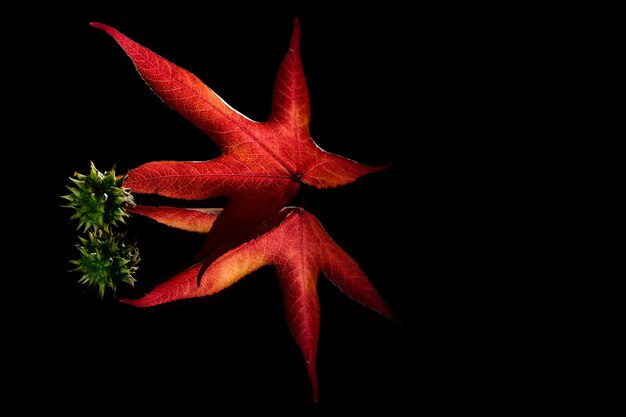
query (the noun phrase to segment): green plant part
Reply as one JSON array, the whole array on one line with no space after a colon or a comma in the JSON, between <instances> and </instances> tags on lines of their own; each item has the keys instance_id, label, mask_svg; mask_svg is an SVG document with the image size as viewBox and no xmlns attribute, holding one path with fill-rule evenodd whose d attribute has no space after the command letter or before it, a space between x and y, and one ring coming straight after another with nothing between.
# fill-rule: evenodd
<instances>
[{"instance_id":1,"label":"green plant part","mask_svg":"<svg viewBox=\"0 0 626 417\"><path fill-rule=\"evenodd\" d=\"M111 226L117 226L117 222L124 223L124 219L129 216L127 208L134 205L133 198L128 189L122 186L125 176L116 176L114 168L103 173L97 170L92 161L90 174L86 175L75 173L75 178L69 177L76 187L68 186L71 194L62 197L70 202L63 206L77 210L70 220L78 220L78 230L82 227L84 232L91 230L96 231L101 229L109 233Z\"/></svg>"},{"instance_id":2,"label":"green plant part","mask_svg":"<svg viewBox=\"0 0 626 417\"><path fill-rule=\"evenodd\" d=\"M139 252L135 244L124 243L126 233L116 230L120 223L125 223L125 218L129 216L128 208L135 205L129 189L122 186L125 176L116 176L114 168L103 173L96 168L92 161L90 173L86 175L75 173L75 178L69 178L76 186L67 186L72 194L61 197L70 202L62 206L76 210L70 220L78 220L78 230L83 229L83 233L87 233L86 237L79 236L80 242L77 246L80 253L80 259L69 261L77 267L73 270L83 273L78 282L86 285L91 288L97 288L99 295L103 299L106 288L110 288L114 295L120 283L134 284L133 275L136 271L139 260Z\"/></svg>"},{"instance_id":3,"label":"green plant part","mask_svg":"<svg viewBox=\"0 0 626 417\"><path fill-rule=\"evenodd\" d=\"M75 271L80 271L83 275L78 282L92 288L97 288L100 297L103 298L107 286L115 294L118 283L125 283L133 285L135 281L132 275L136 272L139 259L139 252L135 244L124 243L125 233L111 234L102 230L94 232L89 232L87 238L79 237L81 243L77 245L80 252L80 259L69 261L76 266Z\"/></svg>"}]
</instances>

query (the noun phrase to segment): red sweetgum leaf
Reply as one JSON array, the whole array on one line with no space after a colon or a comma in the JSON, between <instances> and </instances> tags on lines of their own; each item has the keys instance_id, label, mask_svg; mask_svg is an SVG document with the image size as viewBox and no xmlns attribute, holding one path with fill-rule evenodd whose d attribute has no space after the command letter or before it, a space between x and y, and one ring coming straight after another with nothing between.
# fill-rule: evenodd
<instances>
[{"instance_id":1,"label":"red sweetgum leaf","mask_svg":"<svg viewBox=\"0 0 626 417\"><path fill-rule=\"evenodd\" d=\"M325 151L316 145L309 133L310 110L309 97L299 51L300 27L296 18L289 49L279 69L274 86L271 117L265 122L256 122L237 112L193 74L177 66L130 39L112 27L99 23L90 25L109 33L127 54L146 83L169 106L210 136L222 151L222 155L212 160L199 162L180 162L174 161L150 162L129 171L124 185L136 193L154 194L180 199L199 200L220 196L229 196L229 202L212 227L204 246L198 255L199 259L214 253L213 259L221 253L217 249L231 242L241 242L241 236L288 204L298 191L300 182L319 188L331 188L352 182L363 175L387 168L365 165Z\"/></svg>"},{"instance_id":2,"label":"red sweetgum leaf","mask_svg":"<svg viewBox=\"0 0 626 417\"><path fill-rule=\"evenodd\" d=\"M159 285L144 297L136 300L123 299L119 301L138 307L148 307L183 299L199 297L214 294L226 288L265 265L275 265L280 283L289 327L304 356L312 386L313 399L317 402L318 392L316 369L316 356L319 332L320 316L317 283L319 273L323 272L325 276L348 296L393 320L394 315L355 261L333 241L316 218L301 208L290 207L284 209L268 224L264 224L256 237L222 254L204 272L200 286L196 285L196 278L203 264L197 264ZM211 218L207 216L200 218L193 217L194 228L199 228L198 223L204 223L203 227L210 227ZM189 226L177 222L180 228L188 230ZM180 220L186 216L179 215Z\"/></svg>"}]
</instances>

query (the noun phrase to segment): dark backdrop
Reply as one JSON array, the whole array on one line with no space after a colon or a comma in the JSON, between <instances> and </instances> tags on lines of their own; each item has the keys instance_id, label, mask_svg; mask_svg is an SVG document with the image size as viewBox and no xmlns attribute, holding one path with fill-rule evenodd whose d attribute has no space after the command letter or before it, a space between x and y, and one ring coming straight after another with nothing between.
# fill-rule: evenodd
<instances>
[{"instance_id":1,"label":"dark backdrop","mask_svg":"<svg viewBox=\"0 0 626 417\"><path fill-rule=\"evenodd\" d=\"M514 366L499 360L504 341L492 337L502 323L487 330L484 321L494 319L484 306L486 283L478 277L490 268L476 265L481 246L480 221L473 218L480 190L481 164L472 162L496 127L485 122L494 118L500 93L484 83L485 71L497 77L495 68L481 63L486 51L484 27L464 18L466 10L422 8L416 13L390 7L339 12L321 7L294 7L285 9L206 6L206 13L176 4L169 10L92 7L41 10L22 27L31 37L19 51L29 95L24 107L29 121L22 123L29 181L37 191L25 239L29 249L20 310L29 323L19 326L19 350L27 353L16 389L34 393L52 407L94 410L104 406L178 410L181 415L196 407L203 413L215 413L224 406L290 411L292 415L384 408L393 416L404 410L490 407L493 396L509 394L501 380ZM313 137L322 148L369 164L393 163L390 169L334 190L302 189L300 202L321 220L329 234L356 259L404 324L397 326L349 299L321 276L319 290L322 317L318 359L320 405L313 407L304 362L286 324L277 280L273 268L262 269L216 296L143 309L120 305L108 295L103 302L76 282L78 274L69 272L68 260L76 256L74 225L69 223L70 210L59 208L70 174L87 171L90 159L102 170L115 165L120 174L148 160L207 160L219 154L209 138L162 103L141 80L127 57L109 36L88 26L89 21L105 22L175 63L195 73L231 105L254 120L265 120L269 116L273 78L288 46L293 17L298 15L302 26L302 57L311 97ZM189 264L202 239L136 218L129 220L130 233L138 239L142 258L136 289L119 288L122 296L138 296Z\"/></svg>"}]
</instances>

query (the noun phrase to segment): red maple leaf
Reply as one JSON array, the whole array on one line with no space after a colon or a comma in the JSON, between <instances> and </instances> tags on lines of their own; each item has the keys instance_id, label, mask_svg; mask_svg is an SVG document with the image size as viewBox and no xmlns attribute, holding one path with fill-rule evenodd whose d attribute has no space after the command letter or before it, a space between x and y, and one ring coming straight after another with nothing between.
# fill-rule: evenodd
<instances>
[{"instance_id":1,"label":"red maple leaf","mask_svg":"<svg viewBox=\"0 0 626 417\"><path fill-rule=\"evenodd\" d=\"M135 64L136 69L150 87L162 100L211 137L220 148L222 155L212 160L199 162L182 162L172 161L150 162L129 171L125 184L134 193L156 194L180 199L197 200L227 195L229 201L215 223L197 258L201 258L213 253L211 260L236 244L227 245L255 227L258 223L276 213L294 197L298 190L301 182L319 188L335 187L352 182L364 174L380 171L385 168L364 165L343 157L324 151L315 144L309 133L310 110L309 97L299 51L300 26L296 18L289 49L279 69L274 86L271 116L267 122L256 122L237 112L193 74L177 66L130 39L112 27L99 23L91 24L112 36Z\"/></svg>"},{"instance_id":2,"label":"red maple leaf","mask_svg":"<svg viewBox=\"0 0 626 417\"><path fill-rule=\"evenodd\" d=\"M132 211L173 227L209 235L199 256L207 258L161 284L141 299L120 301L139 307L147 307L177 300L214 294L265 265L275 265L282 289L288 323L305 359L312 385L313 397L317 401L317 381L315 363L319 331L319 303L317 293L317 279L320 271L350 297L390 318L394 315L354 260L331 239L314 216L300 208L282 208L296 195L301 183L320 188L336 187L353 181L365 174L386 168L368 166L324 151L313 142L309 132L310 109L309 98L299 52L300 27L296 18L288 52L280 67L275 81L271 116L267 122L252 121L232 108L193 74L171 63L107 25L91 23L112 36L132 60L143 79L162 100L210 136L218 145L223 155L212 160L199 162L164 161L147 163L130 171L124 184L134 192L191 200L227 196L230 200L224 209L191 209L137 206Z\"/></svg>"},{"instance_id":3,"label":"red maple leaf","mask_svg":"<svg viewBox=\"0 0 626 417\"><path fill-rule=\"evenodd\" d=\"M334 242L314 216L301 208L289 207L281 210L276 216L261 223L250 240L222 254L204 271L200 287L195 282L203 264L195 265L159 285L141 299L134 300L124 299L119 301L138 307L148 307L183 299L200 297L216 293L228 287L254 271L266 265L275 265L283 294L287 319L293 335L301 349L306 363L312 386L313 398L317 403L318 391L316 371L316 356L320 321L319 302L317 292L317 281L320 271L348 296L391 319L393 314L355 261ZM182 209L167 207L146 207L138 206L133 211L168 225L190 231L209 230L214 223L218 212L202 209Z\"/></svg>"}]
</instances>

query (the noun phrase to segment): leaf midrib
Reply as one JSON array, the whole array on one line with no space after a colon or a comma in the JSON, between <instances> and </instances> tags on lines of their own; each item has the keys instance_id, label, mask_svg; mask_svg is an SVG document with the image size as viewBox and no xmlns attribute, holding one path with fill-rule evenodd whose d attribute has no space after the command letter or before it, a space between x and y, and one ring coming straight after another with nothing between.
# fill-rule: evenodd
<instances>
[{"instance_id":1,"label":"leaf midrib","mask_svg":"<svg viewBox=\"0 0 626 417\"><path fill-rule=\"evenodd\" d=\"M257 177L262 178L290 179L293 179L293 177L289 175L279 175L247 174L227 174L221 173L219 174L208 173L204 174L173 174L167 175L151 176L150 178L144 179L128 180L129 183L144 181L151 181L157 179L169 178L192 177L196 178L201 177L217 176L226 177L238 177L253 178Z\"/></svg>"}]
</instances>

